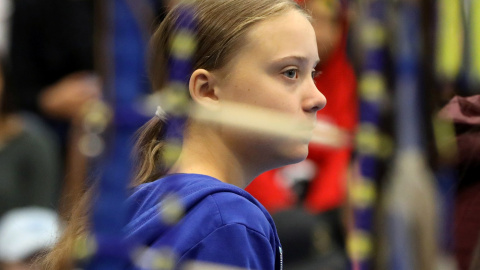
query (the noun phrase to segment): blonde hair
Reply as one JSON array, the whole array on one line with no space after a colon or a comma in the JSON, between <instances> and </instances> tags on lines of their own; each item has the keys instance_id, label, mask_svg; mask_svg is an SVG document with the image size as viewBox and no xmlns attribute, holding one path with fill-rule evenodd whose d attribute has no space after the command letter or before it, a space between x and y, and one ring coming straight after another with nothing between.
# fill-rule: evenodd
<instances>
[{"instance_id":1,"label":"blonde hair","mask_svg":"<svg viewBox=\"0 0 480 270\"><path fill-rule=\"evenodd\" d=\"M152 36L151 43L151 48L150 78L154 91L159 91L166 86L168 78L168 66L170 54L170 47L179 17L179 8L186 5L191 7L194 11L194 17L197 25L196 34L197 45L193 56L192 63L193 70L201 68L211 71L219 70L225 67L233 58L237 50L245 44L246 34L253 25L259 22L285 13L291 10L297 10L308 16L293 0L195 0L182 3L174 7L166 16ZM167 168L162 162L162 152L164 145L165 124L168 119L154 117L138 131L138 137L136 145L136 173L132 182L133 186L156 180L166 173ZM75 240L79 235L87 231L87 217L91 194L87 193L79 204L78 209L73 211L69 224L64 234L54 249L42 261L42 269L55 270L72 269L72 253Z\"/></svg>"}]
</instances>

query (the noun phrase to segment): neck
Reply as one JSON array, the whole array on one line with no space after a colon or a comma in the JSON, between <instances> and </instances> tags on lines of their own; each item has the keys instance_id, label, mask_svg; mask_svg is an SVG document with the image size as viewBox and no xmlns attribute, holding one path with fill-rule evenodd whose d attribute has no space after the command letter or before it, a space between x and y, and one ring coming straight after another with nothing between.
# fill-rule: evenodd
<instances>
[{"instance_id":1,"label":"neck","mask_svg":"<svg viewBox=\"0 0 480 270\"><path fill-rule=\"evenodd\" d=\"M246 166L224 142L216 132L207 127L194 127L190 126L183 143L182 150L178 159L170 171L170 173L191 173L207 175L215 178L223 182L237 186L244 189L256 176L256 174L248 170L249 166ZM187 136L191 131L202 136ZM197 129L195 132L191 129Z\"/></svg>"}]
</instances>

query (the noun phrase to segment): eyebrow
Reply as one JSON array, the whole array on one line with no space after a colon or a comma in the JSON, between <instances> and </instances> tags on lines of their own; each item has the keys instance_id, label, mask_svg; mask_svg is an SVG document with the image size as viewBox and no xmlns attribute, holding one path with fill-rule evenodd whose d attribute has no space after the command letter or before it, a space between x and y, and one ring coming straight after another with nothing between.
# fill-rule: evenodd
<instances>
[{"instance_id":1,"label":"eyebrow","mask_svg":"<svg viewBox=\"0 0 480 270\"><path fill-rule=\"evenodd\" d=\"M288 60L294 60L302 64L308 63L309 61L308 57L300 56L292 55L294 56L289 56L283 57L273 60L274 63L277 63L282 62ZM314 67L317 66L320 61L320 59L317 59L314 64L315 64Z\"/></svg>"}]
</instances>

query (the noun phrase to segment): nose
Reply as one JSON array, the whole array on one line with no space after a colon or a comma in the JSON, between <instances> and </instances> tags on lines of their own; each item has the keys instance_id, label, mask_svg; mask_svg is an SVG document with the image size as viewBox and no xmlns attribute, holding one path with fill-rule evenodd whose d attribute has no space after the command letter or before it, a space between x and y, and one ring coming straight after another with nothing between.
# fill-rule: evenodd
<instances>
[{"instance_id":1,"label":"nose","mask_svg":"<svg viewBox=\"0 0 480 270\"><path fill-rule=\"evenodd\" d=\"M314 113L322 109L326 106L327 101L325 96L320 92L312 80L309 84L308 89L306 96L304 100L303 108L305 112Z\"/></svg>"}]
</instances>

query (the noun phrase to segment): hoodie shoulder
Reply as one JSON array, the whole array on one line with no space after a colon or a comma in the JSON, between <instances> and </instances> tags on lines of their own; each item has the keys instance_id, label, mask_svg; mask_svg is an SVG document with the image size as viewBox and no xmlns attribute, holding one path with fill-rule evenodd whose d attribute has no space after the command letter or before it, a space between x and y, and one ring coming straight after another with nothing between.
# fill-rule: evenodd
<instances>
[{"instance_id":1,"label":"hoodie shoulder","mask_svg":"<svg viewBox=\"0 0 480 270\"><path fill-rule=\"evenodd\" d=\"M214 178L205 175L185 174L167 176L151 183L144 184L136 188L128 200L129 215L126 230L127 236L143 243L148 242L161 235L165 235L165 230L173 231L180 228L186 224L192 228L202 224L205 230L211 226L217 226L236 223L241 224L262 234L268 236L273 223L269 214L252 196L245 191L232 185L224 183ZM173 204L182 215L181 219L175 224L170 224L163 219L167 211L171 211L172 201L165 200L168 196L176 200Z\"/></svg>"},{"instance_id":2,"label":"hoodie shoulder","mask_svg":"<svg viewBox=\"0 0 480 270\"><path fill-rule=\"evenodd\" d=\"M244 196L247 194L234 194L227 192L221 192L210 195L215 203L222 220L223 225L241 224L248 228L257 232L268 238L272 237L272 224L270 224L267 214L263 211L262 207L249 196Z\"/></svg>"},{"instance_id":3,"label":"hoodie shoulder","mask_svg":"<svg viewBox=\"0 0 480 270\"><path fill-rule=\"evenodd\" d=\"M272 259L256 262L255 250L261 248L262 252L266 252L274 254L279 242L271 216L250 194L239 188L204 175L182 174L168 176L151 183L142 185L135 189L128 202L131 211L126 229L127 241L160 250L166 247L183 260L203 260L213 262L221 262L239 266L246 266L245 262L252 261L253 265L270 265ZM233 238L238 240L239 246L252 245L256 247L250 251L241 249L245 256L235 256L227 260L217 260L218 250L231 246ZM174 206L181 209L179 219L174 223L165 222L165 211L170 211L172 201L165 200L170 194L175 201Z\"/></svg>"}]
</instances>

